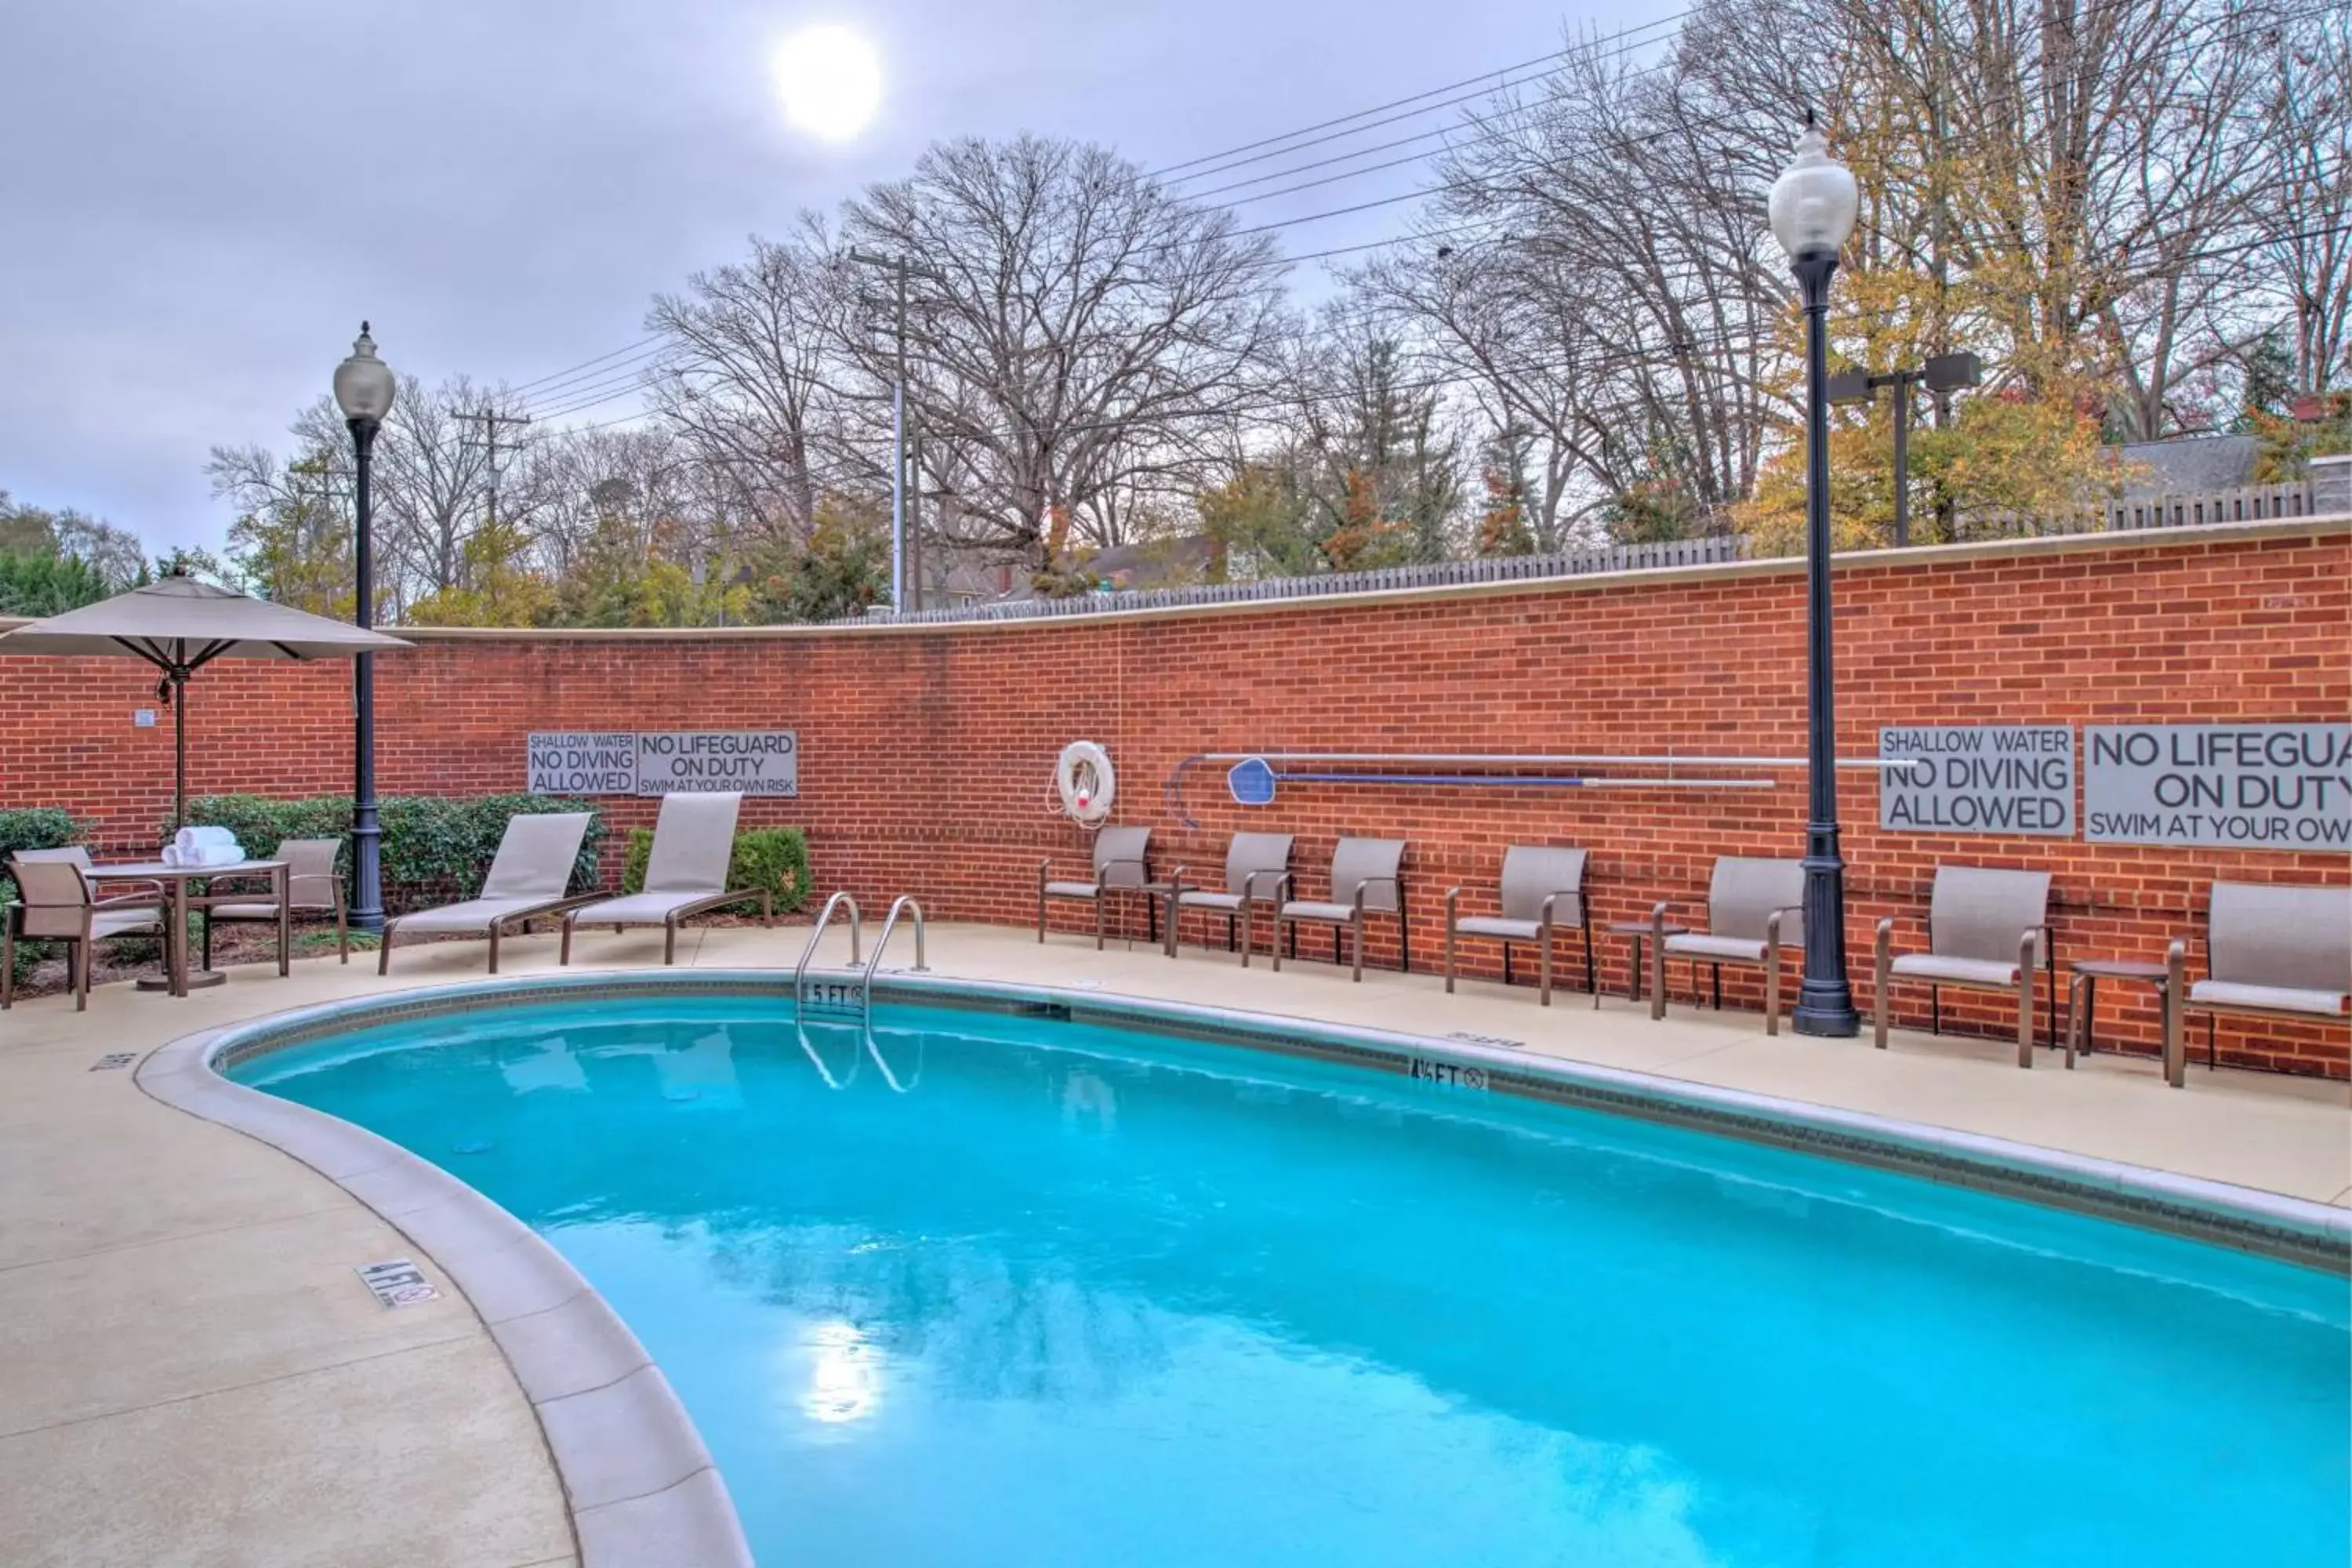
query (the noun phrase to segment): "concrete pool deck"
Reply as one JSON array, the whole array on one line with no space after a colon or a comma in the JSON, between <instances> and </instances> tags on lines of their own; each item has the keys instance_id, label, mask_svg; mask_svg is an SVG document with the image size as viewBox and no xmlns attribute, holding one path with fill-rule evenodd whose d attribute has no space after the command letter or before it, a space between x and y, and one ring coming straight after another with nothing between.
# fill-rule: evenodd
<instances>
[{"instance_id":1,"label":"concrete pool deck","mask_svg":"<svg viewBox=\"0 0 2352 1568\"><path fill-rule=\"evenodd\" d=\"M566 1499L530 1405L479 1318L420 1248L326 1178L276 1150L159 1103L100 1058L296 1006L481 976L479 942L401 948L389 980L375 976L373 957L238 969L226 985L178 1000L107 985L79 1015L63 996L27 1002L0 1018L0 1337L11 1375L0 1386L0 1563L461 1563L521 1567L578 1561ZM1435 977L1369 971L1361 986L1326 963L1244 968L1224 952L1188 948L1172 964L1153 945L1056 936L1042 946L1019 929L945 925L931 931L931 967L946 976L1065 986L1444 1037L1460 1032L1523 1043L1528 1051L1989 1135L2341 1205L2352 1205L2352 1116L2344 1085L2192 1067L2187 1090L2166 1089L2152 1060L2101 1054L2067 1074L2053 1052L2020 1072L2003 1042L1897 1034L1891 1048L1764 1034L1757 1015L1675 1007L1663 1024L1626 1001L1563 991L1539 1009L1532 987L1467 982L1451 997ZM788 969L806 934L796 928L691 931L680 938L680 964ZM414 1255L444 1299L389 1312L352 1273L359 1265ZM574 969L657 965L659 932L582 933ZM518 975L554 970L552 937L507 943L502 968ZM823 961L846 960L844 934Z\"/></svg>"}]
</instances>

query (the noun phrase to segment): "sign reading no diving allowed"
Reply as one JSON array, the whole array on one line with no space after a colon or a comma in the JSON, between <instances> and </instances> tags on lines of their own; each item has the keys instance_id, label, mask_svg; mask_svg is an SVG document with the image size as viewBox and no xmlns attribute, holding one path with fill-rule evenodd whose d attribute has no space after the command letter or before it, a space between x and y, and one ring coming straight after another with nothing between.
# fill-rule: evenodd
<instances>
[{"instance_id":1,"label":"sign reading no diving allowed","mask_svg":"<svg viewBox=\"0 0 2352 1568\"><path fill-rule=\"evenodd\" d=\"M2072 727L2059 726L1885 727L1880 732L1881 760L1916 759L1911 768L1884 768L1879 787L1880 826L1885 830L1921 833L1953 832L2071 837L2074 830L2075 747Z\"/></svg>"},{"instance_id":2,"label":"sign reading no diving allowed","mask_svg":"<svg viewBox=\"0 0 2352 1568\"><path fill-rule=\"evenodd\" d=\"M732 731L533 732L528 735L528 791L541 795L627 795L656 796L676 793L726 793L788 796L797 795L796 731Z\"/></svg>"}]
</instances>

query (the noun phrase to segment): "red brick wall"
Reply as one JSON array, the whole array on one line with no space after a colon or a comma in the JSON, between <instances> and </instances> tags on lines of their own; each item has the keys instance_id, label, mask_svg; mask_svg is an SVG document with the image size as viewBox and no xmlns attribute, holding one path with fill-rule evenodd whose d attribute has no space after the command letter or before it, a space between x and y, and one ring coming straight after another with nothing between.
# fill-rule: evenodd
<instances>
[{"instance_id":1,"label":"red brick wall","mask_svg":"<svg viewBox=\"0 0 2352 1568\"><path fill-rule=\"evenodd\" d=\"M1754 793L1286 785L1274 807L1233 806L1216 765L1188 773L1189 831L1162 801L1170 772L1192 752L1289 750L1802 754L1804 734L1803 578L1777 563L1588 581L1529 591L1007 626L758 634L740 638L438 636L379 662L380 784L386 792L469 793L520 787L529 730L792 728L800 735L802 797L746 803L745 821L804 825L821 888L851 887L868 905L916 891L934 916L1026 921L1040 857L1077 873L1086 838L1047 809L1050 769L1061 745L1082 736L1109 746L1119 773L1118 820L1154 826L1154 862L1213 872L1235 827L1296 831L1303 895L1318 895L1332 840L1344 832L1406 837L1415 967L1438 963L1445 888L1490 886L1503 845L1518 841L1586 844L1597 921L1637 918L1657 899L1698 899L1718 853L1801 854L1805 798L1801 769ZM1881 724L2340 721L2352 710L2352 537L2339 525L1927 552L1842 566L1835 585L1841 754L1869 756ZM2352 878L2344 855L2087 845L2080 840L1881 835L1871 774L1841 774L1854 982L1866 996L1872 928L1882 914L1917 915L1938 860L2053 870L2059 954L2159 957L2168 938L2191 934L2211 879L2342 883ZM169 812L171 729L129 727L152 686L130 661L0 660L0 805L62 803L94 819L110 846L137 847ZM349 671L250 664L214 666L190 689L192 790L315 794L348 784ZM2347 1032L2249 1021L2221 1028L2226 1059L2344 1076ZM2101 1038L2152 1048L2156 1011L2144 987L2109 986L2101 1005ZM1948 1025L1997 1034L1998 1004L1958 994L1945 1010ZM654 802L605 802L616 823L650 822ZM1906 989L1897 1016L1924 1023L1925 991ZM1622 984L1622 948L1603 942L1607 973Z\"/></svg>"}]
</instances>

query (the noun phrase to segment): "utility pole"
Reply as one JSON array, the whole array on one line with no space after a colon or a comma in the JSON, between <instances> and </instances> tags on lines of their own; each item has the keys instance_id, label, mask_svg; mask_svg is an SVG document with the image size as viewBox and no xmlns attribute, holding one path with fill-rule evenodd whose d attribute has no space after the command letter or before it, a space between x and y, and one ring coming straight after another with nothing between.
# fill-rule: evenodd
<instances>
[{"instance_id":1,"label":"utility pole","mask_svg":"<svg viewBox=\"0 0 2352 1568\"><path fill-rule=\"evenodd\" d=\"M499 459L499 428L501 425L522 426L533 422L529 416L505 416L487 405L478 412L456 416L460 419L481 422L485 432L482 440L464 443L469 447L479 446L485 449L488 477L488 528L496 529L498 500L501 471ZM515 444L509 442L509 451Z\"/></svg>"},{"instance_id":2,"label":"utility pole","mask_svg":"<svg viewBox=\"0 0 2352 1568\"><path fill-rule=\"evenodd\" d=\"M919 566L920 547L909 535L910 419L907 403L907 315L910 267L905 255L883 256L852 247L848 255L853 262L888 268L893 275L895 342L892 395L891 553L891 605L894 612L909 608L908 586L910 560Z\"/></svg>"}]
</instances>

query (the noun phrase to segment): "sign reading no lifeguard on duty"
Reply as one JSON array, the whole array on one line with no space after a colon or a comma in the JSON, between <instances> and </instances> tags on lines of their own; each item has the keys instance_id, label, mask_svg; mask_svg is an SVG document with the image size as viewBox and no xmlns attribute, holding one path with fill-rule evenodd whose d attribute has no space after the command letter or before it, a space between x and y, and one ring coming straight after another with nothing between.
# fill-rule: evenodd
<instances>
[{"instance_id":1,"label":"sign reading no lifeguard on duty","mask_svg":"<svg viewBox=\"0 0 2352 1568\"><path fill-rule=\"evenodd\" d=\"M739 792L746 795L792 796L797 795L797 747L795 731L723 731L533 732L527 736L529 793L567 795L625 795L656 796L671 794Z\"/></svg>"}]
</instances>

